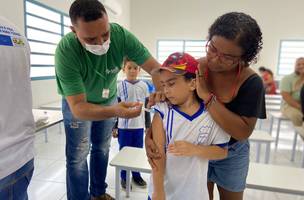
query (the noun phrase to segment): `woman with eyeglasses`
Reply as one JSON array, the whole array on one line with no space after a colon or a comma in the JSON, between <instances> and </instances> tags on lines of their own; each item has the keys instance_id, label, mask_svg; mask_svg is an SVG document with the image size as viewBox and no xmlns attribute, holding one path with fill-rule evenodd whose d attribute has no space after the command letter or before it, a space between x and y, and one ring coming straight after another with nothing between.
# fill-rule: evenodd
<instances>
[{"instance_id":1,"label":"woman with eyeglasses","mask_svg":"<svg viewBox=\"0 0 304 200\"><path fill-rule=\"evenodd\" d=\"M200 60L199 74L197 76L197 94L205 101L212 101L208 105L208 111L217 124L232 136L229 142L228 157L222 160L214 161L209 161L208 181L209 195L212 200L214 184L216 184L220 195L220 200L239 200L243 199L243 192L246 186L246 180L249 164L249 145L248 138L251 134L256 124L257 118L266 118L265 103L265 96L262 79L249 66L257 60L257 56L262 47L262 34L258 24L251 16L241 13L232 12L220 16L212 25L209 29L209 40L206 46L206 57Z\"/></svg>"},{"instance_id":2,"label":"woman with eyeglasses","mask_svg":"<svg viewBox=\"0 0 304 200\"><path fill-rule=\"evenodd\" d=\"M199 60L200 61L199 72L197 72L197 93L207 106L206 107L214 121L231 136L228 148L228 157L224 159L209 162L208 177L209 198L213 200L213 194L214 184L217 185L221 200L242 200L244 191L246 186L246 181L249 165L249 147L248 138L251 134L256 124L257 118L266 118L265 103L265 94L262 79L249 66L257 60L257 56L262 48L262 34L259 26L255 20L250 16L243 13L231 12L221 16L213 23L209 29L208 42L206 46L206 57ZM153 168L153 160L159 157L149 134L146 138L146 148L150 163ZM183 144L175 147L174 152L179 156L184 156L191 155L190 151L193 151L193 145L184 141ZM206 153L201 150L200 155Z\"/></svg>"}]
</instances>

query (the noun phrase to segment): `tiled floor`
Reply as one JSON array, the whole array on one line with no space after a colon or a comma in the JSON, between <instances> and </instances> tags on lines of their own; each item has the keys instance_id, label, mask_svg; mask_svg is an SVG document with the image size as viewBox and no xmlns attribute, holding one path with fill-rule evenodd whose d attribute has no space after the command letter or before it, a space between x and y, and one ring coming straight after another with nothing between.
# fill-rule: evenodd
<instances>
[{"instance_id":1,"label":"tiled floor","mask_svg":"<svg viewBox=\"0 0 304 200\"><path fill-rule=\"evenodd\" d=\"M37 134L35 142L36 147L35 168L33 177L29 187L29 200L66 200L65 175L65 157L64 152L65 146L65 138L64 133L60 135L58 126L49 128L49 142L45 144L43 132ZM295 162L290 162L291 149L293 137L293 130L291 124L287 123L283 123L282 125L279 143L279 147L276 153L274 149L272 145L270 162L273 164L289 166L300 167L303 150L303 142L298 138L298 145ZM246 189L244 200L304 200L304 197L293 195L261 191L258 190ZM147 191L134 186L129 199L134 200L143 200L147 199ZM107 191L114 196L115 191L114 190L114 168L109 166L108 171L107 182L109 186ZM118 151L118 147L117 140L113 138L110 153L110 160ZM251 146L251 160L255 161L255 152L256 148L253 143ZM265 121L262 128L267 129L268 125ZM147 180L149 176L147 173L142 176ZM124 191L122 194L122 199L126 199ZM219 199L216 191L215 193L215 199ZM260 155L264 155L264 151L262 151Z\"/></svg>"}]
</instances>

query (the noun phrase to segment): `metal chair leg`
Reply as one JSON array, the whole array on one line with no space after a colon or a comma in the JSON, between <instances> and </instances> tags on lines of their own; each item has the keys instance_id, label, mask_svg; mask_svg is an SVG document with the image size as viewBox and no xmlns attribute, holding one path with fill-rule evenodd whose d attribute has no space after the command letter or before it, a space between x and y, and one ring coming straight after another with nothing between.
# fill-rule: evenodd
<instances>
[{"instance_id":1,"label":"metal chair leg","mask_svg":"<svg viewBox=\"0 0 304 200\"><path fill-rule=\"evenodd\" d=\"M296 147L297 143L297 138L298 134L295 130L294 135L293 144L292 148L291 161L294 162L295 158Z\"/></svg>"}]
</instances>

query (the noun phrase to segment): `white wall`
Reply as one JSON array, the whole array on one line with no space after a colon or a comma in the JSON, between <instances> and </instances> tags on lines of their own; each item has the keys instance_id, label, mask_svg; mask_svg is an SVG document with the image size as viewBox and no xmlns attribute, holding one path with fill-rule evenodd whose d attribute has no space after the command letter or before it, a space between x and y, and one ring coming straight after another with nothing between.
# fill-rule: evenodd
<instances>
[{"instance_id":1,"label":"white wall","mask_svg":"<svg viewBox=\"0 0 304 200\"><path fill-rule=\"evenodd\" d=\"M234 11L240 11L248 13L257 20L262 29L264 40L264 47L261 53L260 60L254 67L256 68L260 65L264 65L270 68L275 72L277 65L280 39L304 39L303 12L304 4L304 0L295 0L291 1L279 0L231 0L227 1L217 0L152 0L131 0L131 30L148 48L155 57L156 53L156 43L157 39L205 39L209 27L217 17L227 12Z\"/></svg>"},{"instance_id":2,"label":"white wall","mask_svg":"<svg viewBox=\"0 0 304 200\"><path fill-rule=\"evenodd\" d=\"M32 81L33 105L35 108L40 106L40 105L55 101L61 98L57 93L56 80L43 80L41 81ZM6 1L4 0L0 0L4 4L0 8L0 14L14 23L18 27L20 31L24 33L24 0L10 0ZM122 7L122 14L119 16L114 16L109 12L110 21L119 23L125 27L129 29L130 19L130 0L116 0ZM68 12L70 5L73 0L37 0L37 1L55 9L56 9L68 14Z\"/></svg>"},{"instance_id":3,"label":"white wall","mask_svg":"<svg viewBox=\"0 0 304 200\"><path fill-rule=\"evenodd\" d=\"M122 15L118 17L110 15L110 20L119 23L132 31L149 49L154 56L156 55L156 43L157 39L202 39L206 38L208 28L217 17L229 11L242 11L251 15L256 18L262 29L264 36L264 47L259 61L257 65L264 65L271 68L276 71L280 39L304 39L303 13L304 1L300 0L287 1L283 0L231 0L227 1L213 0L134 0L117 0L122 6ZM34 107L60 99L57 93L55 80L45 80L43 81L32 81L33 97ZM0 6L0 14L10 20L18 26L21 31L24 31L24 15L23 4L24 0L0 0L1 2L5 2L5 6ZM72 0L38 0L39 2L61 11L67 13Z\"/></svg>"}]
</instances>

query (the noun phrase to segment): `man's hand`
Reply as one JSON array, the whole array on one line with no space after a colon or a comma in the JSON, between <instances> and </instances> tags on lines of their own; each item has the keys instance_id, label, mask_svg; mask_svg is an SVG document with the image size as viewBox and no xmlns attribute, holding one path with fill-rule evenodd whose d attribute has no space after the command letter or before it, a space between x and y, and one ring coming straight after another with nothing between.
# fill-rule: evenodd
<instances>
[{"instance_id":1,"label":"man's hand","mask_svg":"<svg viewBox=\"0 0 304 200\"><path fill-rule=\"evenodd\" d=\"M149 101L147 105L147 108L151 108L153 106L157 103L164 101L165 101L166 98L163 92L157 91L157 92L150 94L149 99Z\"/></svg>"},{"instance_id":2,"label":"man's hand","mask_svg":"<svg viewBox=\"0 0 304 200\"><path fill-rule=\"evenodd\" d=\"M148 159L149 162L152 168L156 168L156 166L153 160L156 159L160 159L161 157L161 156L157 147L152 138L152 131L150 127L146 132L147 132L145 138L145 144L146 152Z\"/></svg>"},{"instance_id":3,"label":"man's hand","mask_svg":"<svg viewBox=\"0 0 304 200\"><path fill-rule=\"evenodd\" d=\"M142 108L143 104L139 102L121 102L119 103L112 106L114 106L115 114L117 117L124 118L132 118L136 117L140 115L142 111Z\"/></svg>"},{"instance_id":4,"label":"man's hand","mask_svg":"<svg viewBox=\"0 0 304 200\"><path fill-rule=\"evenodd\" d=\"M112 137L114 138L118 138L118 129L116 128L115 127L112 131Z\"/></svg>"},{"instance_id":5,"label":"man's hand","mask_svg":"<svg viewBox=\"0 0 304 200\"><path fill-rule=\"evenodd\" d=\"M197 150L198 150L197 146L191 143L184 141L175 141L174 143L170 144L169 143L168 149L168 153L170 153L176 156L196 156L197 154Z\"/></svg>"}]
</instances>

